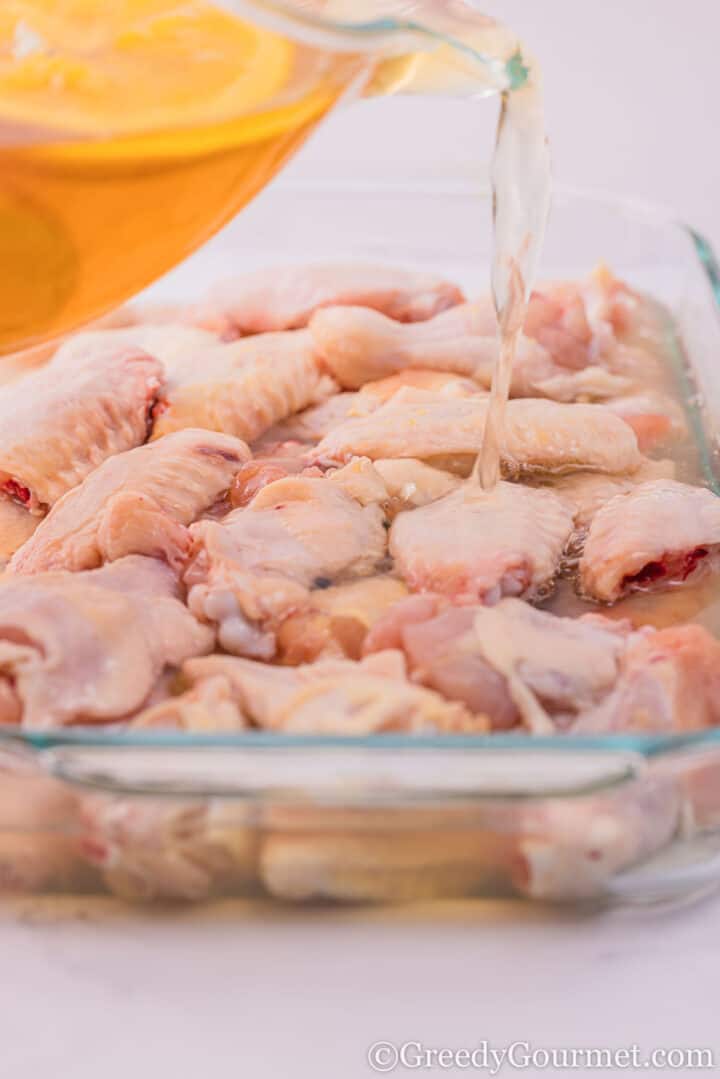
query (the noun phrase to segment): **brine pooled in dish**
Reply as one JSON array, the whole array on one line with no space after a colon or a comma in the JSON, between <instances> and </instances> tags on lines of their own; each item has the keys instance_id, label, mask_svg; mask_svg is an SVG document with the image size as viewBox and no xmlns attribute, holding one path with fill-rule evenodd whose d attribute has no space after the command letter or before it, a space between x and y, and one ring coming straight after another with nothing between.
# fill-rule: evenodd
<instances>
[{"instance_id":1,"label":"brine pooled in dish","mask_svg":"<svg viewBox=\"0 0 720 1079\"><path fill-rule=\"evenodd\" d=\"M472 471L485 431L498 339L493 305L438 275L352 264L261 271L212 287L189 308L137 315L131 325L77 334L42 367L1 387L0 482L0 720L29 729L85 724L210 731L251 730L344 734L522 731L563 734L697 729L720 722L720 646L714 635L720 601L720 500L700 473L671 363L677 345L668 313L600 267L585 280L548 284L533 292L518 343L500 451L501 481L483 489Z\"/></svg>"}]
</instances>

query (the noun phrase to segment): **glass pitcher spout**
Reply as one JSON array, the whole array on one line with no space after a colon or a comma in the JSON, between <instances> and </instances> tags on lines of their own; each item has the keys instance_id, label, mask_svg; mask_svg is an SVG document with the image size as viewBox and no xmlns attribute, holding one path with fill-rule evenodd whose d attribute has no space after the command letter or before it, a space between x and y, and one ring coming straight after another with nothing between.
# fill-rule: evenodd
<instances>
[{"instance_id":1,"label":"glass pitcher spout","mask_svg":"<svg viewBox=\"0 0 720 1079\"><path fill-rule=\"evenodd\" d=\"M336 53L365 54L368 58L370 71L362 95L371 96L403 93L420 94L426 93L478 97L519 89L527 82L530 69L517 38L509 29L462 0L362 0L361 4L354 0L220 0L223 6L239 15L295 40Z\"/></svg>"}]
</instances>

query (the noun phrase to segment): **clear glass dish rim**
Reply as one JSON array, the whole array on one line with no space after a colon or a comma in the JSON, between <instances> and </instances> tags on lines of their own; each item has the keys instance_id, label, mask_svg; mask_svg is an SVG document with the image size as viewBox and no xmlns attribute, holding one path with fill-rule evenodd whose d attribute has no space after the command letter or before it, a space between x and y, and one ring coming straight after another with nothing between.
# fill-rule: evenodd
<instances>
[{"instance_id":1,"label":"clear glass dish rim","mask_svg":"<svg viewBox=\"0 0 720 1079\"><path fill-rule=\"evenodd\" d=\"M126 748L160 752L167 749L192 751L201 748L270 752L292 749L329 749L380 753L384 750L404 750L410 753L438 750L461 753L516 750L523 753L574 752L636 754L647 759L683 751L720 747L720 728L676 734L620 733L599 736L507 734L469 735L413 735L381 734L366 736L296 735L255 730L235 733L205 734L168 731L111 731L98 726L31 731L14 729L0 730L0 747L42 751L66 747L116 750ZM716 314L720 320L720 265L709 239L665 208L644 200L566 185L556 185L554 198L605 204L632 217L642 218L683 235L689 241L709 288ZM485 185L464 180L458 181L382 182L358 180L296 180L276 182L277 192L342 191L382 192L387 195L409 193L481 195Z\"/></svg>"}]
</instances>

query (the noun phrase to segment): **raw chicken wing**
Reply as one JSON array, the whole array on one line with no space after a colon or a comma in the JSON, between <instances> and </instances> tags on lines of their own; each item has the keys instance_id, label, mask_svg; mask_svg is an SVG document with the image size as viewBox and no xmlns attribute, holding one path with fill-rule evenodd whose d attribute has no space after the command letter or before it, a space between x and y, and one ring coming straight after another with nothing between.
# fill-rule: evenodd
<instances>
[{"instance_id":1,"label":"raw chicken wing","mask_svg":"<svg viewBox=\"0 0 720 1079\"><path fill-rule=\"evenodd\" d=\"M440 398L469 396L483 393L477 383L469 379L437 371L408 369L399 374L367 383L357 392L347 391L335 394L324 401L292 416L267 431L255 449L264 450L268 443L295 440L306 443L316 443L333 429L348 419L369 414L377 409L402 389L407 399L410 388L419 391L418 399L425 399L423 391Z\"/></svg>"},{"instance_id":2,"label":"raw chicken wing","mask_svg":"<svg viewBox=\"0 0 720 1079\"><path fill-rule=\"evenodd\" d=\"M227 679L220 675L202 680L197 685L168 697L144 709L132 719L132 727L151 729L174 729L199 732L217 732L242 730L249 725L232 692L232 687Z\"/></svg>"},{"instance_id":3,"label":"raw chicken wing","mask_svg":"<svg viewBox=\"0 0 720 1079\"><path fill-rule=\"evenodd\" d=\"M327 586L338 576L353 577L369 574L385 555L386 541L382 510L375 504L361 505L342 486L327 479L307 477L286 477L263 487L247 507L235 510L220 521L203 520L192 526L193 552L184 578L190 590L187 602L199 617L219 624L219 641L227 651L270 659L276 648L274 629L282 619L306 606L311 588Z\"/></svg>"},{"instance_id":4,"label":"raw chicken wing","mask_svg":"<svg viewBox=\"0 0 720 1079\"><path fill-rule=\"evenodd\" d=\"M176 596L177 580L169 568L156 560L131 557L114 566L76 575L64 572L42 573L28 580L6 575L0 578L0 723L18 723L35 730L75 722L105 721L124 717L141 707L164 668L211 650L214 635L198 622Z\"/></svg>"},{"instance_id":5,"label":"raw chicken wing","mask_svg":"<svg viewBox=\"0 0 720 1079\"><path fill-rule=\"evenodd\" d=\"M585 472L572 473L554 478L552 482L552 489L563 498L569 500L573 507L575 523L578 529L586 529L596 512L616 495L630 492L646 481L658 479L674 479L676 470L674 462L668 459L655 461L646 458L630 476L608 476L601 473Z\"/></svg>"},{"instance_id":6,"label":"raw chicken wing","mask_svg":"<svg viewBox=\"0 0 720 1079\"><path fill-rule=\"evenodd\" d=\"M231 434L249 441L257 439L273 426L287 417L329 396L337 388L332 379L322 373L315 360L308 333L288 333L262 335L230 344L216 344L201 354L167 365L168 385L155 410L153 438L187 427L199 427Z\"/></svg>"},{"instance_id":7,"label":"raw chicken wing","mask_svg":"<svg viewBox=\"0 0 720 1079\"><path fill-rule=\"evenodd\" d=\"M519 840L512 881L521 894L544 900L563 900L596 898L611 887L612 877L621 870L644 860L670 842L680 823L681 805L676 785L669 782L644 780L612 792L578 798L565 798L530 801L526 807L518 807L516 824Z\"/></svg>"},{"instance_id":8,"label":"raw chicken wing","mask_svg":"<svg viewBox=\"0 0 720 1079\"><path fill-rule=\"evenodd\" d=\"M65 493L77 485L108 457L140 445L147 437L150 411L162 380L162 366L149 355L131 347L106 347L87 350L72 363L55 359L49 364L0 390L0 490L33 512L41 515Z\"/></svg>"},{"instance_id":9,"label":"raw chicken wing","mask_svg":"<svg viewBox=\"0 0 720 1079\"><path fill-rule=\"evenodd\" d=\"M82 803L80 843L88 862L99 869L109 890L125 899L136 900L166 899L199 901L214 895L246 893L253 886L257 856L257 833L247 820L247 812L244 806L224 800L203 803L191 800L178 803L167 799L119 799L86 795Z\"/></svg>"},{"instance_id":10,"label":"raw chicken wing","mask_svg":"<svg viewBox=\"0 0 720 1079\"><path fill-rule=\"evenodd\" d=\"M381 379L409 368L430 372L451 372L471 378L484 388L489 388L499 348L495 313L489 299L457 306L422 323L404 325L364 307L331 307L314 314L309 326L318 356L344 388L355 389L372 380ZM577 337L562 325L562 307L534 293L527 316L533 332L527 327L517 346L511 386L512 396L545 396L568 402L581 396L602 398L626 392L632 384L626 377L607 371L597 350L591 347L591 338ZM567 316L573 321L572 302ZM550 320L548 325L541 324L544 317ZM582 301L578 300L584 320Z\"/></svg>"},{"instance_id":11,"label":"raw chicken wing","mask_svg":"<svg viewBox=\"0 0 720 1079\"><path fill-rule=\"evenodd\" d=\"M97 887L95 874L82 859L79 842L79 797L72 785L53 778L43 765L25 754L9 748L0 752L0 892L5 897L9 894L24 895L42 893L77 893Z\"/></svg>"},{"instance_id":12,"label":"raw chicken wing","mask_svg":"<svg viewBox=\"0 0 720 1079\"><path fill-rule=\"evenodd\" d=\"M534 733L553 733L600 700L615 687L629 627L594 616L577 619L558 617L513 599L508 599L493 608L481 608L475 614L473 630L476 646L487 663L506 679L509 693L527 728Z\"/></svg>"},{"instance_id":13,"label":"raw chicken wing","mask_svg":"<svg viewBox=\"0 0 720 1079\"><path fill-rule=\"evenodd\" d=\"M623 657L620 675L613 691L596 707L582 714L573 727L573 734L600 734L626 731L655 732L666 734L697 730L720 724L720 643L702 627L690 624L659 630L643 629L631 635Z\"/></svg>"},{"instance_id":14,"label":"raw chicken wing","mask_svg":"<svg viewBox=\"0 0 720 1079\"><path fill-rule=\"evenodd\" d=\"M213 333L177 322L165 324L142 324L112 329L83 331L69 338L58 349L53 360L53 364L61 363L73 366L87 357L107 351L119 351L123 349L140 349L150 354L160 363L168 376L187 370L202 370L203 356L219 344L221 340Z\"/></svg>"},{"instance_id":15,"label":"raw chicken wing","mask_svg":"<svg viewBox=\"0 0 720 1079\"><path fill-rule=\"evenodd\" d=\"M399 648L404 651L414 680L434 689L448 699L463 702L474 714L486 714L493 730L504 730L520 725L522 717L511 695L506 678L483 657L473 630L476 607L449 607L443 597L426 594L411 596L395 604L370 630L364 642L364 652L368 654L388 648Z\"/></svg>"},{"instance_id":16,"label":"raw chicken wing","mask_svg":"<svg viewBox=\"0 0 720 1079\"><path fill-rule=\"evenodd\" d=\"M256 725L266 729L294 733L361 735L391 731L402 732L482 732L488 729L485 717L471 715L461 704L448 702L437 694L406 681L401 653L386 652L376 654L356 663L345 659L323 661L296 667L276 667L246 659L218 655L184 665L184 673L194 682L209 677L222 675L229 679L242 709Z\"/></svg>"},{"instance_id":17,"label":"raw chicken wing","mask_svg":"<svg viewBox=\"0 0 720 1079\"><path fill-rule=\"evenodd\" d=\"M33 533L42 519L29 512L21 505L4 497L0 497L0 570L15 552Z\"/></svg>"},{"instance_id":18,"label":"raw chicken wing","mask_svg":"<svg viewBox=\"0 0 720 1079\"><path fill-rule=\"evenodd\" d=\"M463 701L472 711L487 714L494 729L505 729L522 723L534 733L553 733L559 726L566 726L578 713L602 700L615 686L628 629L598 617L576 619L559 618L516 599L504 599L493 607L444 607L438 596L416 596L398 603L369 631L364 650L395 646L403 649L414 677L452 699Z\"/></svg>"},{"instance_id":19,"label":"raw chicken wing","mask_svg":"<svg viewBox=\"0 0 720 1079\"><path fill-rule=\"evenodd\" d=\"M400 513L394 520L390 534L389 549L399 571L412 590L438 592L462 604L481 602L493 604L506 594L536 598L550 588L573 525L570 509L553 493L501 482L490 492L471 482L422 508Z\"/></svg>"},{"instance_id":20,"label":"raw chicken wing","mask_svg":"<svg viewBox=\"0 0 720 1079\"><path fill-rule=\"evenodd\" d=\"M270 444L296 440L302 443L314 444L347 419L372 411L378 404L375 399L369 399L359 392L341 392L329 397L320 403L300 411L270 428L258 442L253 444L253 450L258 453L264 452Z\"/></svg>"},{"instance_id":21,"label":"raw chicken wing","mask_svg":"<svg viewBox=\"0 0 720 1079\"><path fill-rule=\"evenodd\" d=\"M617 495L598 511L592 520L579 566L580 584L583 594L600 601L611 602L632 591L644 591L677 586L701 572L716 568L720 535L720 499L707 489L689 486L672 480L659 479L642 484L626 494Z\"/></svg>"},{"instance_id":22,"label":"raw chicken wing","mask_svg":"<svg viewBox=\"0 0 720 1079\"><path fill-rule=\"evenodd\" d=\"M186 527L228 490L235 473L249 457L248 447L238 439L209 431L189 429L108 459L77 488L67 493L55 506L28 541L14 554L8 569L16 574L29 574L51 569L83 570L134 553L164 557L174 568L182 565L191 543Z\"/></svg>"},{"instance_id":23,"label":"raw chicken wing","mask_svg":"<svg viewBox=\"0 0 720 1079\"><path fill-rule=\"evenodd\" d=\"M366 411L371 411L387 401L402 389L409 388L428 391L440 397L463 397L472 396L483 392L477 383L472 379L441 371L407 368L400 373L365 383L358 395L359 401Z\"/></svg>"},{"instance_id":24,"label":"raw chicken wing","mask_svg":"<svg viewBox=\"0 0 720 1079\"><path fill-rule=\"evenodd\" d=\"M600 405L558 404L550 401L529 399L508 402L506 417L506 438L503 456L506 470L568 471L582 469L614 473L632 472L642 461L633 432L625 423ZM310 456L313 460L346 460L353 455L377 458L413 457L423 459L441 456L475 455L481 446L488 405L486 399L405 400L403 390L371 415L347 420L329 432Z\"/></svg>"},{"instance_id":25,"label":"raw chicken wing","mask_svg":"<svg viewBox=\"0 0 720 1079\"><path fill-rule=\"evenodd\" d=\"M499 352L494 313L486 302L456 306L424 322L406 325L366 307L330 307L314 314L309 326L317 356L345 389L357 389L366 383L396 374L408 368L438 372L449 372L475 379L484 387L489 387L494 363ZM524 337L519 344L517 371L533 368L542 376L552 374L552 363L544 349Z\"/></svg>"},{"instance_id":26,"label":"raw chicken wing","mask_svg":"<svg viewBox=\"0 0 720 1079\"><path fill-rule=\"evenodd\" d=\"M463 301L463 295L458 287L434 275L381 265L358 263L275 267L262 271L240 275L214 288L197 316L200 323L226 336L301 328L306 326L312 315L318 309L336 305L353 304L374 309L402 322L421 321Z\"/></svg>"}]
</instances>

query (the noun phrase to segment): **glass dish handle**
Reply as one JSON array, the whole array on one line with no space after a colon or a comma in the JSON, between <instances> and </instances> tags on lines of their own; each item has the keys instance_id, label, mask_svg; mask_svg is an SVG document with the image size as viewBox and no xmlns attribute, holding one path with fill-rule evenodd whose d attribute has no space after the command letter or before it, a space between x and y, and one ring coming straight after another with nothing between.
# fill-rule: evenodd
<instances>
[{"instance_id":1,"label":"glass dish handle","mask_svg":"<svg viewBox=\"0 0 720 1079\"><path fill-rule=\"evenodd\" d=\"M578 743L564 742L559 753L557 740L550 745L525 747L467 739L466 753L458 753L457 738L445 750L433 739L429 745L394 746L392 736L369 740L372 745L347 739L326 740L300 739L290 746L258 733L251 744L222 744L222 739L214 738L211 745L191 738L186 745L127 746L62 744L39 750L39 762L50 774L63 781L109 793L191 797L222 797L253 801L264 798L302 800L335 805L363 805L453 802L581 796L609 790L641 778L647 771L647 761L638 752L589 749Z\"/></svg>"}]
</instances>

